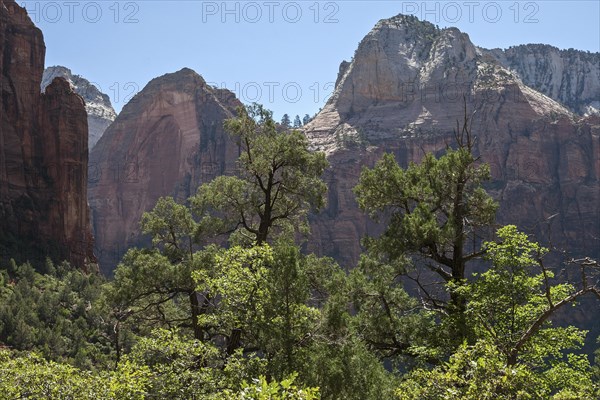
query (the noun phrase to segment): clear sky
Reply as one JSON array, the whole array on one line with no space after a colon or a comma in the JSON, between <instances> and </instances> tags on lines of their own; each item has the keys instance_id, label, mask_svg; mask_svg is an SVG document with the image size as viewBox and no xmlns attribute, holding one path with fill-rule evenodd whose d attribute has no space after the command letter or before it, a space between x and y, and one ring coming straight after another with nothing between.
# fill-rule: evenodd
<instances>
[{"instance_id":1,"label":"clear sky","mask_svg":"<svg viewBox=\"0 0 600 400\"><path fill-rule=\"evenodd\" d=\"M561 48L572 48L594 52L600 52L600 1L378 1L367 0L349 1L182 1L60 1L18 1L28 9L35 23L44 33L47 50L46 66L63 65L93 82L110 96L114 107L119 111L134 92L143 88L152 78L187 67L192 68L212 84L233 90L246 104L256 100L272 109L278 119L284 112L293 115L315 114L332 91L340 62L351 58L358 44L378 20L402 13L415 15L443 27L455 26L467 33L476 46L491 48L530 43L545 43Z\"/></svg>"}]
</instances>

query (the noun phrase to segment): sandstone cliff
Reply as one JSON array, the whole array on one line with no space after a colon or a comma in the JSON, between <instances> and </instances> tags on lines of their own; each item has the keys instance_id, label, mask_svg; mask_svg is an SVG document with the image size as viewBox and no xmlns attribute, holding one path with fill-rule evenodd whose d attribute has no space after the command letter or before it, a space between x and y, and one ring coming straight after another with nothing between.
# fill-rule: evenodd
<instances>
[{"instance_id":1,"label":"sandstone cliff","mask_svg":"<svg viewBox=\"0 0 600 400\"><path fill-rule=\"evenodd\" d=\"M325 212L312 218L313 238L308 247L313 251L335 257L346 267L354 266L360 252L359 238L379 230L357 207L352 190L363 166L372 166L384 152L392 152L403 166L419 160L425 152L440 153L452 140L452 133L458 119L462 121L464 99L470 113L474 113L472 130L477 136L477 149L484 161L490 163L493 177L488 189L500 203L499 223L513 223L543 239L549 231L554 243L575 253L597 256L600 245L600 120L597 116L581 119L561 104L524 84L519 76L503 66L493 57L475 47L467 35L453 28L440 30L411 16L398 16L379 22L360 44L351 63L342 65L334 93L321 112L304 129L314 148L327 152L331 167L326 176L329 186L329 205ZM585 97L587 92L583 90L577 95Z\"/></svg>"},{"instance_id":2,"label":"sandstone cliff","mask_svg":"<svg viewBox=\"0 0 600 400\"><path fill-rule=\"evenodd\" d=\"M518 75L498 61L495 56L474 46L467 35L454 28L441 30L413 17L398 16L378 23L360 44L352 61L342 63L334 93L319 115L304 128L314 150L326 151L332 166L324 176L329 185L329 204L324 213L311 217L312 233L308 249L324 255L334 256L346 269L354 266L361 250L359 242L364 235L375 233L380 229L358 210L352 190L363 166L374 164L385 151L392 152L403 165L419 160L426 151L440 153L451 141L456 121L462 118L464 101L474 116L473 132L478 136L478 151L491 166L493 177L488 189L501 202L500 223L513 223L541 237L549 231L556 243L576 252L594 255L598 248L599 227L600 121L595 115L582 119L562 104L526 85ZM104 271L109 272L117 263L128 246L140 244L139 219L144 211L151 209L159 196L173 195L183 202L202 183L232 169L238 152L222 128L224 118L230 117L239 103L231 93L208 87L202 78L189 69L154 79L128 104L91 153L89 199L93 210L97 249ZM583 91L575 96L575 102L588 95Z\"/></svg>"},{"instance_id":3,"label":"sandstone cliff","mask_svg":"<svg viewBox=\"0 0 600 400\"><path fill-rule=\"evenodd\" d=\"M91 152L89 171L89 201L92 209L98 255L101 269L109 274L129 246L140 244L139 222L143 212L152 209L159 197L171 195L183 202L202 184L224 173L233 171L238 154L237 148L223 129L223 121L235 115L236 109L241 104L230 91L210 87L200 76L190 69L183 70L154 79L128 103Z\"/></svg>"},{"instance_id":4,"label":"sandstone cliff","mask_svg":"<svg viewBox=\"0 0 600 400\"><path fill-rule=\"evenodd\" d=\"M57 77L61 77L68 81L74 89L74 91L84 99L87 113L88 123L88 146L90 150L92 149L109 126L116 118L116 113L112 106L108 95L101 92L97 87L81 76L73 74L70 69L60 66L53 66L45 69L43 75L41 86L42 91Z\"/></svg>"},{"instance_id":5,"label":"sandstone cliff","mask_svg":"<svg viewBox=\"0 0 600 400\"><path fill-rule=\"evenodd\" d=\"M87 186L87 120L84 102L63 79L56 79L47 88L45 94L39 94L44 66L45 47L41 31L35 27L23 9L11 0L0 0L0 142L0 256L4 259L12 257L20 261L28 259L35 263L42 262L47 255L56 260L68 260L77 266L84 267L87 261L94 261L92 237L89 222L86 196Z\"/></svg>"},{"instance_id":6,"label":"sandstone cliff","mask_svg":"<svg viewBox=\"0 0 600 400\"><path fill-rule=\"evenodd\" d=\"M600 53L591 53L572 49L562 50L549 45L537 44L530 44L511 47L505 50L495 49L482 51L491 55L503 65L516 73L524 83L568 107L575 112L582 115L600 112Z\"/></svg>"}]
</instances>

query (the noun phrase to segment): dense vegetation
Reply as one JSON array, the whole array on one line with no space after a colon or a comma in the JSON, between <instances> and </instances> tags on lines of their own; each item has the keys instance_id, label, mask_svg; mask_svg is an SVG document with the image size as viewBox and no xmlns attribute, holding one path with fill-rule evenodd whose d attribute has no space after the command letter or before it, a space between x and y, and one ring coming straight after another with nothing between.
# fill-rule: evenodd
<instances>
[{"instance_id":1,"label":"dense vegetation","mask_svg":"<svg viewBox=\"0 0 600 400\"><path fill-rule=\"evenodd\" d=\"M41 268L11 263L0 274L0 399L35 398L68 399L590 399L600 396L599 373L580 350L587 332L572 326L556 326L552 318L559 309L574 305L581 296L598 296L598 263L591 259L569 260L567 267L577 272L578 281L560 282L552 273L562 265L546 266L549 251L531 240L514 226L495 226L495 203L481 186L489 176L488 167L473 155L473 141L467 117L456 133L456 145L439 158L429 155L404 169L388 154L373 168L365 168L355 191L358 203L369 215L387 224L383 235L364 239L365 252L349 274L333 260L300 251L308 231L307 214L323 208L327 188L321 177L328 164L323 154L310 152L304 135L274 122L270 112L257 105L238 110L240 115L225 124L241 148L236 176L223 176L203 185L184 205L164 197L141 220L141 229L153 239L151 248L130 249L119 264L112 281L49 261Z\"/></svg>"}]
</instances>

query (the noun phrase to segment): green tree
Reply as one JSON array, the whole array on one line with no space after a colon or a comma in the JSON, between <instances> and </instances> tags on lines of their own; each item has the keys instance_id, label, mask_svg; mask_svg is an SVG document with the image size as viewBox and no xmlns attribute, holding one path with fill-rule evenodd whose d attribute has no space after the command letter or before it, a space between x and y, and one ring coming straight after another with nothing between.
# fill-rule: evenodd
<instances>
[{"instance_id":1,"label":"green tree","mask_svg":"<svg viewBox=\"0 0 600 400\"><path fill-rule=\"evenodd\" d=\"M296 115L294 119L293 126L295 128L300 128L302 126L302 122L299 116L300 115Z\"/></svg>"},{"instance_id":2,"label":"green tree","mask_svg":"<svg viewBox=\"0 0 600 400\"><path fill-rule=\"evenodd\" d=\"M430 340L438 335L439 326L436 321L437 312L428 310L422 307L418 299L409 295L400 282L398 277L404 273L408 261L391 263L382 263L364 254L358 265L350 274L351 299L356 312L352 319L352 323L366 344L380 359L392 361L395 367L405 369L410 363L413 358L418 357L426 361L436 360L440 355L435 343Z\"/></svg>"},{"instance_id":3,"label":"green tree","mask_svg":"<svg viewBox=\"0 0 600 400\"><path fill-rule=\"evenodd\" d=\"M302 256L296 246L281 243L274 247L264 244L248 248L235 246L216 255L215 262L211 267L195 271L193 275L198 285L197 290L219 301L210 311L199 317L199 325L227 344L227 354L234 354L235 350L241 347L245 354L253 353L260 354L269 361L267 373L279 379L300 369L303 349L310 345L321 331L322 314L318 306L324 303L332 290L331 282L343 280L341 269L328 259L320 259L313 256Z\"/></svg>"},{"instance_id":4,"label":"green tree","mask_svg":"<svg viewBox=\"0 0 600 400\"><path fill-rule=\"evenodd\" d=\"M468 263L482 255L480 236L485 229L494 223L497 205L482 187L482 182L489 178L489 168L473 155L474 140L469 129L469 120L466 114L464 124L458 127L455 136L458 149L447 148L445 154L438 159L431 154L425 155L420 164L411 163L406 169L401 168L391 154L385 154L373 169L363 169L359 183L355 189L359 206L374 218L389 217L389 222L383 234L379 237L365 240L371 258L379 262L394 265L400 273L416 285L427 307L453 316L454 325L449 327L449 333L458 344L467 336L465 314L465 298L456 290L450 290L450 300L447 299L447 289L456 288L463 284L468 275L466 269ZM444 285L430 285L436 276L443 281Z\"/></svg>"},{"instance_id":5,"label":"green tree","mask_svg":"<svg viewBox=\"0 0 600 400\"><path fill-rule=\"evenodd\" d=\"M117 268L109 295L118 328L128 319L135 318L129 325L138 329L145 327L147 333L155 326L169 327L192 328L197 339L206 339L207 332L197 325L198 317L210 307L212 299L208 293L198 292L191 276L193 272L214 264L212 258L216 252L216 247L200 248L206 239L218 233L234 234L232 242L248 244L265 242L274 228L277 233L292 233L307 226L306 217L309 210L323 207L326 188L320 177L327 165L323 154L309 152L307 140L299 133L280 129L273 120L271 112L258 105L239 110L239 117L226 121L226 128L238 141L241 151L238 176L221 176L199 188L197 194L189 199L189 206L176 203L172 198L161 198L152 211L144 214L141 221L142 231L152 237L153 249L130 250Z\"/></svg>"},{"instance_id":6,"label":"green tree","mask_svg":"<svg viewBox=\"0 0 600 400\"><path fill-rule=\"evenodd\" d=\"M484 273L476 274L473 282L459 289L468 301L466 314L478 337L484 337L494 343L498 351L505 356L507 365L512 366L521 363L542 368L547 363L549 357L560 358L562 350L579 346L583 343L585 332L573 327L552 327L551 318L559 309L569 304L573 304L580 297L588 294L599 296L595 270L586 271L586 266L582 266L582 274L583 280L579 289L572 284L552 282L555 274L544 265L543 259L548 250L528 240L527 236L511 224L497 230L499 242L487 242L483 245L486 250L485 258L492 262L492 267Z\"/></svg>"},{"instance_id":7,"label":"green tree","mask_svg":"<svg viewBox=\"0 0 600 400\"><path fill-rule=\"evenodd\" d=\"M590 364L586 356L575 352L582 346L586 332L573 327L555 327L550 320L557 310L587 294L598 294L596 272L580 264L584 278L579 289L568 283L555 283L553 273L543 265L543 257L547 250L528 240L526 235L509 225L498 229L498 242L485 242L486 258L493 264L485 273L475 275L472 281L458 289L467 301L466 314L476 339L472 345L464 343L447 362L431 370L417 369L408 375L398 391L399 397L405 399L441 398L460 399L504 399L527 398L582 399L597 398L600 394L598 382L593 382Z\"/></svg>"},{"instance_id":8,"label":"green tree","mask_svg":"<svg viewBox=\"0 0 600 400\"><path fill-rule=\"evenodd\" d=\"M199 292L210 293L212 298L219 299L218 303L199 319L201 327L213 332L217 342L227 343L227 359L241 354L246 358L259 358L265 361L264 375L269 379L282 380L296 371L302 385L319 387L324 399L373 399L388 398L393 394L394 378L360 340L354 337L351 325L345 272L330 259L301 255L297 247L289 244L279 243L272 247L266 244L249 248L235 246L218 254L213 267L194 272Z\"/></svg>"},{"instance_id":9,"label":"green tree","mask_svg":"<svg viewBox=\"0 0 600 400\"><path fill-rule=\"evenodd\" d=\"M305 114L305 115L302 120L302 124L305 125L309 123L312 119L308 114Z\"/></svg>"},{"instance_id":10,"label":"green tree","mask_svg":"<svg viewBox=\"0 0 600 400\"><path fill-rule=\"evenodd\" d=\"M324 204L327 186L320 178L328 164L323 153L309 152L307 139L299 132L280 129L272 118L272 113L259 105L252 105L245 109L239 108L239 117L226 121L226 129L233 134L239 144L241 153L238 163L239 171L238 176L221 176L199 188L197 194L190 199L195 213L215 222L215 215L224 225L223 230L228 233L236 232L236 237L243 241L261 244L266 241L272 229L277 229L278 233L291 233L308 228L306 218L308 211L320 209Z\"/></svg>"},{"instance_id":11,"label":"green tree","mask_svg":"<svg viewBox=\"0 0 600 400\"><path fill-rule=\"evenodd\" d=\"M227 390L220 394L221 398L227 400L242 400L246 399L263 400L315 400L320 399L318 388L300 388L294 382L298 376L294 374L280 382L271 380L269 382L263 375L257 379L253 379L252 383L244 382L244 388L237 393Z\"/></svg>"},{"instance_id":12,"label":"green tree","mask_svg":"<svg viewBox=\"0 0 600 400\"><path fill-rule=\"evenodd\" d=\"M32 398L30 399L71 399L94 400L98 399L117 400L141 400L146 398L148 378L148 372L147 368L124 363L117 370L109 372L92 372L78 369L70 365L48 361L34 353L17 354L3 349L0 352L0 399L5 400Z\"/></svg>"},{"instance_id":13,"label":"green tree","mask_svg":"<svg viewBox=\"0 0 600 400\"><path fill-rule=\"evenodd\" d=\"M225 383L222 360L220 359L218 349L210 343L199 341L177 330L156 329L150 335L140 338L131 351L125 356L126 361L140 370L147 370L147 392L152 394L152 398L169 399L200 399L209 398L224 388Z\"/></svg>"},{"instance_id":14,"label":"green tree","mask_svg":"<svg viewBox=\"0 0 600 400\"><path fill-rule=\"evenodd\" d=\"M115 346L119 358L124 339L119 334L127 335L127 329L139 335L147 335L156 327L171 328L176 327L187 330L192 330L197 339L204 339L204 332L198 328L196 320L205 305L204 300L196 291L191 276L192 271L204 264L211 263L212 247L204 251L194 252L193 259L187 258L176 262L172 261L157 249L130 249L116 269L114 281L106 289L107 300L111 306L115 321Z\"/></svg>"},{"instance_id":15,"label":"green tree","mask_svg":"<svg viewBox=\"0 0 600 400\"><path fill-rule=\"evenodd\" d=\"M291 126L291 120L288 114L286 114L288 113L284 114L281 120L281 126L285 128L290 128Z\"/></svg>"},{"instance_id":16,"label":"green tree","mask_svg":"<svg viewBox=\"0 0 600 400\"><path fill-rule=\"evenodd\" d=\"M111 325L107 323L109 313L100 300L103 278L95 273L88 274L77 268L72 267L66 262L55 266L49 259L45 266L46 274L39 273L28 263L18 266L12 261L8 270L1 271L0 300L0 343L18 350L29 351L33 350L52 360L71 363L79 367L91 368L109 362L112 356L110 335Z\"/></svg>"}]
</instances>

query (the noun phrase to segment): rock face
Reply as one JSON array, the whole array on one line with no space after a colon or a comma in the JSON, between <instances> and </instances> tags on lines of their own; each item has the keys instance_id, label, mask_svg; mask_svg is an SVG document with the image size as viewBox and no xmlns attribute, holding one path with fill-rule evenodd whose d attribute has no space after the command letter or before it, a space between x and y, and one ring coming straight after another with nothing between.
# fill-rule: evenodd
<instances>
[{"instance_id":1,"label":"rock face","mask_svg":"<svg viewBox=\"0 0 600 400\"><path fill-rule=\"evenodd\" d=\"M497 49L482 51L491 55L498 60L501 64L517 74L524 83L568 107L574 112L584 115L600 112L600 53L591 53L572 49L566 50L560 50L553 46L540 44L530 44L511 47L505 50Z\"/></svg>"},{"instance_id":2,"label":"rock face","mask_svg":"<svg viewBox=\"0 0 600 400\"><path fill-rule=\"evenodd\" d=\"M56 260L67 260L80 267L94 261L93 246L86 196L88 151L87 142L87 118L84 103L80 96L73 92L67 81L57 78L47 88L44 95L39 92L44 67L45 47L41 31L34 26L24 9L11 0L0 0L0 142L0 249L2 258L14 258L20 261L29 260L35 263L42 262L47 255Z\"/></svg>"},{"instance_id":3,"label":"rock face","mask_svg":"<svg viewBox=\"0 0 600 400\"><path fill-rule=\"evenodd\" d=\"M462 120L465 106L474 114L472 130L478 138L478 151L491 166L493 178L487 189L501 202L500 223L515 223L523 229L541 235L550 232L554 243L580 254L593 255L598 253L600 189L600 118L596 116L580 117L563 104L525 84L519 75L498 60L498 56L473 46L467 35L454 28L441 30L414 17L398 16L378 23L360 44L352 61L341 63L334 93L321 112L304 129L314 149L325 151L332 165L325 177L329 185L328 208L320 214L311 217L312 233L308 250L335 257L346 269L354 266L361 251L359 239L382 229L367 218L357 207L352 190L363 166L372 166L385 151L394 153L402 165L419 160L426 151L441 154L452 139L457 120ZM127 105L94 148L90 156L89 199L92 208L98 255L105 273L115 267L127 247L141 244L139 221L143 212L151 209L160 196L172 195L183 202L202 183L233 169L239 151L223 130L223 120L232 116L239 103L230 92L211 88L193 71L185 69L154 80ZM573 94L571 104L585 104L589 92L587 87Z\"/></svg>"},{"instance_id":4,"label":"rock face","mask_svg":"<svg viewBox=\"0 0 600 400\"><path fill-rule=\"evenodd\" d=\"M154 79L128 103L91 152L89 172L89 201L92 209L98 255L101 269L109 274L129 246L140 245L139 222L143 212L151 210L160 196L173 196L180 201L185 201L203 183L211 180L217 176L233 171L238 155L238 149L223 128L223 121L235 115L236 109L241 104L230 91L209 87L203 78L190 69L183 70Z\"/></svg>"},{"instance_id":5,"label":"rock face","mask_svg":"<svg viewBox=\"0 0 600 400\"><path fill-rule=\"evenodd\" d=\"M111 104L109 96L99 91L97 87L81 76L73 74L70 69L60 66L53 66L45 69L43 75L41 86L42 93L50 83L57 77L61 77L68 81L72 86L75 92L84 99L88 118L88 146L90 150L92 149L109 126L116 118L116 113Z\"/></svg>"},{"instance_id":6,"label":"rock face","mask_svg":"<svg viewBox=\"0 0 600 400\"><path fill-rule=\"evenodd\" d=\"M490 164L493 178L487 189L500 202L499 223L513 223L543 239L550 232L553 243L574 253L597 256L600 248L600 117L581 118L556 101L524 84L517 74L503 66L496 58L474 46L467 35L454 28L440 30L413 17L401 15L378 23L360 44L351 63L342 63L335 92L323 109L304 129L314 149L326 151L331 165L326 177L329 184L329 208L312 219L313 239L309 244L310 250L334 257L347 268L355 265L361 250L358 239L379 230L357 207L352 190L363 166L371 166L386 152L392 152L403 167L420 159L425 152L442 153L447 144L452 144L456 123L463 120L465 103L473 118L472 132L477 136L477 152ZM574 92L572 104L583 104L588 93L587 88Z\"/></svg>"}]
</instances>

